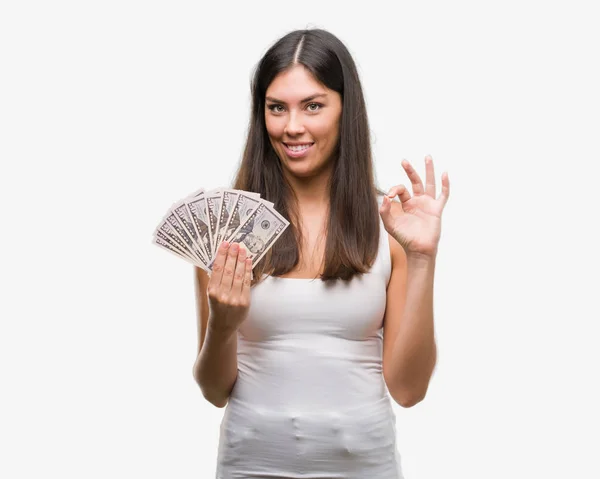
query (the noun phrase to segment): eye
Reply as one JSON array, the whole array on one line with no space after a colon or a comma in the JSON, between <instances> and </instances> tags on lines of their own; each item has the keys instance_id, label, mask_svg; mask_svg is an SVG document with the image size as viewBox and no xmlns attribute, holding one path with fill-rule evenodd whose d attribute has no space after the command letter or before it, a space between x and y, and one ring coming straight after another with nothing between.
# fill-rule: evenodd
<instances>
[{"instance_id":1,"label":"eye","mask_svg":"<svg viewBox=\"0 0 600 479\"><path fill-rule=\"evenodd\" d=\"M318 108L314 109L310 109L309 107L309 111L314 112L318 111L322 105L318 103L312 103L308 104L308 107L312 106L316 106Z\"/></svg>"},{"instance_id":2,"label":"eye","mask_svg":"<svg viewBox=\"0 0 600 479\"><path fill-rule=\"evenodd\" d=\"M272 104L267 107L269 110L275 113L279 113L282 112L274 109L278 108L282 106L277 104Z\"/></svg>"}]
</instances>

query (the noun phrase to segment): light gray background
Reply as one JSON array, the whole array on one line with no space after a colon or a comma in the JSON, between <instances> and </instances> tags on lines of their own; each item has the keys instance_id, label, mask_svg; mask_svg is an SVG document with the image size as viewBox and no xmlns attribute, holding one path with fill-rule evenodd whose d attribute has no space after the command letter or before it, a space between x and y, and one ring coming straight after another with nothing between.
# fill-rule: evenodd
<instances>
[{"instance_id":1,"label":"light gray background","mask_svg":"<svg viewBox=\"0 0 600 479\"><path fill-rule=\"evenodd\" d=\"M5 478L213 478L221 410L206 402L191 375L198 343L191 266L151 245L152 230L172 203L198 188L228 185L240 159L249 115L249 81L256 62L275 40L294 28L326 27L344 41L356 60L366 94L378 180L384 189L408 181L399 162L406 157L424 175L424 155L433 155L438 185L442 171L449 171L452 194L445 210L435 285L435 318L439 357L426 400L409 410L396 406L399 447L406 479L598 478L598 363L598 197L599 125L598 20L589 1L318 2L226 2L204 7L199 1L7 1L0 8L0 205L2 216L0 365L1 370L0 475Z\"/></svg>"}]
</instances>

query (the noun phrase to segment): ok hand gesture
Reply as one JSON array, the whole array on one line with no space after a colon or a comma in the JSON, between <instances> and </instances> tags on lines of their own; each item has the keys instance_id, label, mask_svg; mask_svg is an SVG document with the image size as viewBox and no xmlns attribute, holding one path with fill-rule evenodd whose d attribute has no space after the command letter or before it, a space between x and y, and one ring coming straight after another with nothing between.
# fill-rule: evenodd
<instances>
[{"instance_id":1,"label":"ok hand gesture","mask_svg":"<svg viewBox=\"0 0 600 479\"><path fill-rule=\"evenodd\" d=\"M418 174L409 162L404 160L402 165L411 182L414 195L411 197L410 193L404 185L398 185L391 188L387 196L384 196L382 204L379 211L386 230L392 236L403 246L407 254L430 257L435 257L441 233L441 218L443 210L449 197L449 179L447 173L442 174L441 183L441 194L436 199L436 185L432 158L426 155L425 159L426 173L426 185L425 188ZM400 199L399 207L392 208L392 199L398 195Z\"/></svg>"}]
</instances>

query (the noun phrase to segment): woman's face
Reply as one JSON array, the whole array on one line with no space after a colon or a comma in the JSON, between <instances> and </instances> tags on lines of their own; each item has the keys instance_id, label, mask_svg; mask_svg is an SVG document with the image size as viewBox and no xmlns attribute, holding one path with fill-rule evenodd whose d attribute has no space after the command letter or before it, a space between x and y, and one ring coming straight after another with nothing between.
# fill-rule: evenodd
<instances>
[{"instance_id":1,"label":"woman's face","mask_svg":"<svg viewBox=\"0 0 600 479\"><path fill-rule=\"evenodd\" d=\"M267 131L272 145L281 161L284 171L298 177L311 177L323 172L331 165L331 158L338 142L339 134L339 121L341 116L342 106L340 94L319 83L303 65L296 65L290 69L277 75L266 90L265 118ZM292 145L298 145L291 150L287 147Z\"/></svg>"}]
</instances>

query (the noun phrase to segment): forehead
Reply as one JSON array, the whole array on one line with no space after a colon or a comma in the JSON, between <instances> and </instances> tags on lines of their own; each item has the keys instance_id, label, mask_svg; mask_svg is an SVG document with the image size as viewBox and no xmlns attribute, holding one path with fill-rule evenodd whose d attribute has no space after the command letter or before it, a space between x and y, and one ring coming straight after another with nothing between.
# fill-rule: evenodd
<instances>
[{"instance_id":1,"label":"forehead","mask_svg":"<svg viewBox=\"0 0 600 479\"><path fill-rule=\"evenodd\" d=\"M266 96L273 97L283 101L292 103L298 102L307 97L315 94L328 93L329 89L315 79L311 72L301 65L297 65L289 69L278 74L273 80L267 89Z\"/></svg>"}]
</instances>

